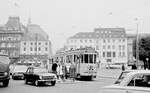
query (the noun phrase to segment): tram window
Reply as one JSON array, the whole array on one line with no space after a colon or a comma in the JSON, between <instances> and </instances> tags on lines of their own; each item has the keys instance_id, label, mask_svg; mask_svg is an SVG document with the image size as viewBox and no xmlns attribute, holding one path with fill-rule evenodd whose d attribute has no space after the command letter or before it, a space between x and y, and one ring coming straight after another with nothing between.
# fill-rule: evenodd
<instances>
[{"instance_id":1,"label":"tram window","mask_svg":"<svg viewBox=\"0 0 150 93\"><path fill-rule=\"evenodd\" d=\"M81 55L81 63L83 63L84 59L83 55Z\"/></svg>"},{"instance_id":2,"label":"tram window","mask_svg":"<svg viewBox=\"0 0 150 93\"><path fill-rule=\"evenodd\" d=\"M94 63L96 63L96 55L94 55Z\"/></svg>"},{"instance_id":3,"label":"tram window","mask_svg":"<svg viewBox=\"0 0 150 93\"><path fill-rule=\"evenodd\" d=\"M93 55L90 54L89 57L89 63L93 63Z\"/></svg>"},{"instance_id":4,"label":"tram window","mask_svg":"<svg viewBox=\"0 0 150 93\"><path fill-rule=\"evenodd\" d=\"M85 63L88 63L88 54L85 54L84 59Z\"/></svg>"}]
</instances>

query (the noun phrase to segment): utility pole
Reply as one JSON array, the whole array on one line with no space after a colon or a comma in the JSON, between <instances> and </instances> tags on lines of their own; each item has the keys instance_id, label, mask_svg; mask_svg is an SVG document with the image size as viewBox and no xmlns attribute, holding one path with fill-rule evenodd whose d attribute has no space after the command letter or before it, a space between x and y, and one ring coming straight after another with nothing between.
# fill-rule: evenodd
<instances>
[{"instance_id":1,"label":"utility pole","mask_svg":"<svg viewBox=\"0 0 150 93\"><path fill-rule=\"evenodd\" d=\"M139 55L139 41L138 28L138 23L136 23L137 30L136 31L136 65L138 69L138 65Z\"/></svg>"},{"instance_id":2,"label":"utility pole","mask_svg":"<svg viewBox=\"0 0 150 93\"><path fill-rule=\"evenodd\" d=\"M35 33L35 44L36 42L35 48L36 52L35 50L35 55L36 65L37 63L37 57L38 59L37 54L37 43L38 35L39 34Z\"/></svg>"}]
</instances>

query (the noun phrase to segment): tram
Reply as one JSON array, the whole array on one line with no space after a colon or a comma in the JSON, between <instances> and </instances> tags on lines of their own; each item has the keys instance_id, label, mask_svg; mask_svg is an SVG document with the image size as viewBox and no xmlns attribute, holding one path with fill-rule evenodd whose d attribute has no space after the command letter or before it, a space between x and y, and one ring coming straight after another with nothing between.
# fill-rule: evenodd
<instances>
[{"instance_id":1,"label":"tram","mask_svg":"<svg viewBox=\"0 0 150 93\"><path fill-rule=\"evenodd\" d=\"M94 51L96 50L90 47L85 47L87 48L82 48L74 50L72 50L61 52L56 53L56 55L54 57L54 61L61 63L65 63L66 66L69 71L69 68L72 62L75 64L76 68L76 78L87 78L91 80L94 80L92 79L96 78L97 72L97 64L96 62L98 53L96 52L98 51Z\"/></svg>"}]
</instances>

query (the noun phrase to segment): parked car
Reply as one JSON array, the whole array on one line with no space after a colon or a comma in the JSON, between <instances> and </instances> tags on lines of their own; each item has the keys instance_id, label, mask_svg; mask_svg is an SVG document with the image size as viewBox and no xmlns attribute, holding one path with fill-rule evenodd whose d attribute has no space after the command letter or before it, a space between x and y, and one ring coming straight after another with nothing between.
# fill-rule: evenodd
<instances>
[{"instance_id":1,"label":"parked car","mask_svg":"<svg viewBox=\"0 0 150 93\"><path fill-rule=\"evenodd\" d=\"M15 79L13 80L18 79L24 79L24 74L26 71L28 67L25 65L17 65L15 66L14 67L14 68L12 72L12 79Z\"/></svg>"},{"instance_id":2,"label":"parked car","mask_svg":"<svg viewBox=\"0 0 150 93\"><path fill-rule=\"evenodd\" d=\"M1 82L3 86L6 87L8 86L10 77L9 70L10 72L9 67L10 60L8 56L9 55L1 54L0 54L0 84Z\"/></svg>"},{"instance_id":3,"label":"parked car","mask_svg":"<svg viewBox=\"0 0 150 93\"><path fill-rule=\"evenodd\" d=\"M150 93L150 70L133 70L135 71L131 71L124 73L122 73L116 82L112 85L103 87L103 89L102 87L98 93Z\"/></svg>"},{"instance_id":4,"label":"parked car","mask_svg":"<svg viewBox=\"0 0 150 93\"><path fill-rule=\"evenodd\" d=\"M28 84L30 82L34 84L36 86L40 85L41 84L51 84L53 87L56 83L56 78L57 78L55 74L51 73L49 73L47 69L39 67L29 67L24 75L25 80L25 84Z\"/></svg>"}]
</instances>

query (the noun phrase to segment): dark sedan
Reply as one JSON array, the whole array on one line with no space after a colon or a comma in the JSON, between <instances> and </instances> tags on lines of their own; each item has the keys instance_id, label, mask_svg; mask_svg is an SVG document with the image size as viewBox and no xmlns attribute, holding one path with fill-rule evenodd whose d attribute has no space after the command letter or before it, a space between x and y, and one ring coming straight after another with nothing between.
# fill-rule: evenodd
<instances>
[{"instance_id":1,"label":"dark sedan","mask_svg":"<svg viewBox=\"0 0 150 93\"><path fill-rule=\"evenodd\" d=\"M51 73L49 73L47 69L39 67L29 67L24 75L25 80L25 84L28 84L30 82L36 86L43 84L51 84L53 87L56 83L56 78L57 78L55 74Z\"/></svg>"}]
</instances>

